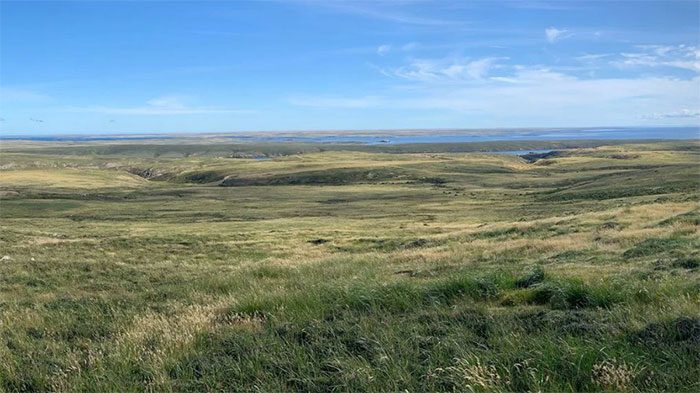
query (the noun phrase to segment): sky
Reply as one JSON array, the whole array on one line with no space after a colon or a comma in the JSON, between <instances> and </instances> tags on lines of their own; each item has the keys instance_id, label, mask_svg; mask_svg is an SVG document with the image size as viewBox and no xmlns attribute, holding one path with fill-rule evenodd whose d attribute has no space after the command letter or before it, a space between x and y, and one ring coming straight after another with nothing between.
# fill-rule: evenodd
<instances>
[{"instance_id":1,"label":"sky","mask_svg":"<svg viewBox=\"0 0 700 393\"><path fill-rule=\"evenodd\" d=\"M700 125L700 1L401 1L215 1L210 2L4 1L0 1L0 132L7 134L199 132L382 129L563 127L687 125Z\"/></svg>"}]
</instances>

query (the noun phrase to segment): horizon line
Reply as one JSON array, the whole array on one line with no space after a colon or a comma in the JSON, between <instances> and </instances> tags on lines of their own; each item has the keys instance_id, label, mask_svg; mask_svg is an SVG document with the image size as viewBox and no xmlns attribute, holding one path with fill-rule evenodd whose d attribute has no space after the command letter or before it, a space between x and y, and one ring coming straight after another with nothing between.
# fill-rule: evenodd
<instances>
[{"instance_id":1,"label":"horizon line","mask_svg":"<svg viewBox=\"0 0 700 393\"><path fill-rule=\"evenodd\" d=\"M667 128L683 129L692 128L700 129L700 123L684 125L629 125L577 126L523 127L494 127L460 128L447 127L401 128L353 129L340 128L336 129L329 128L311 129L283 129L251 130L217 131L135 131L131 132L125 131L71 132L60 131L54 132L20 131L10 131L0 130L0 138L8 137L31 136L99 136L103 135L116 136L139 136L162 135L203 136L210 136L236 134L273 134L296 133L350 133L354 132L362 133L397 132L422 132L437 131L448 132L469 131L478 132L521 131L554 130L569 130L584 129L588 130L637 128L642 129Z\"/></svg>"}]
</instances>

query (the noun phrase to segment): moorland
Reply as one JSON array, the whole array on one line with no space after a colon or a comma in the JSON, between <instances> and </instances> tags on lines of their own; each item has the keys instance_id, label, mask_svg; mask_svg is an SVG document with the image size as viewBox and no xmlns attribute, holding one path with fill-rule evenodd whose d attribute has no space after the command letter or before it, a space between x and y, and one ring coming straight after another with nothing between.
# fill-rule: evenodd
<instances>
[{"instance_id":1,"label":"moorland","mask_svg":"<svg viewBox=\"0 0 700 393\"><path fill-rule=\"evenodd\" d=\"M607 141L503 142L403 145L315 144L310 143L220 144L168 141L50 143L3 141L0 153L0 390L11 392L42 391L413 391L699 391L700 376L700 143L696 141ZM554 149L555 153L522 157L488 150Z\"/></svg>"}]
</instances>

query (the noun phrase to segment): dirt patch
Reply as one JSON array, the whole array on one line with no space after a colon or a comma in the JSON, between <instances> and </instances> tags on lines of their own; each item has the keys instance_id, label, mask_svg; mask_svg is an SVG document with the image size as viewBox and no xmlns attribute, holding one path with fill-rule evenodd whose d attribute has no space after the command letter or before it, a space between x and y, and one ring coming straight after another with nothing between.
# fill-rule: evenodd
<instances>
[{"instance_id":1,"label":"dirt patch","mask_svg":"<svg viewBox=\"0 0 700 393\"><path fill-rule=\"evenodd\" d=\"M33 244L38 245L60 244L64 243L87 242L93 242L97 240L93 238L86 238L70 239L66 238L46 237L33 237L31 241Z\"/></svg>"},{"instance_id":2,"label":"dirt patch","mask_svg":"<svg viewBox=\"0 0 700 393\"><path fill-rule=\"evenodd\" d=\"M19 193L19 192L12 190L0 190L0 197L13 197L21 195Z\"/></svg>"}]
</instances>

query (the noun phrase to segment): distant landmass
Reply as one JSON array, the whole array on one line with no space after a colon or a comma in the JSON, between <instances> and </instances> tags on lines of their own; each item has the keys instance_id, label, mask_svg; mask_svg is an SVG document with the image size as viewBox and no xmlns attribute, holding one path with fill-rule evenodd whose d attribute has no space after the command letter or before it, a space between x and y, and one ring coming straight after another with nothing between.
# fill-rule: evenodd
<instances>
[{"instance_id":1,"label":"distant landmass","mask_svg":"<svg viewBox=\"0 0 700 393\"><path fill-rule=\"evenodd\" d=\"M199 139L206 137L234 142L271 142L393 144L474 142L519 140L576 140L580 139L595 140L671 139L675 140L688 139L700 139L700 126L688 126L686 127L619 127L597 128L548 128L526 129L489 129L485 130L467 129L377 130L305 131L282 131L211 133L196 134L190 133L146 134L102 134L98 135L82 134L36 134L14 133L0 134L0 140L56 141L60 142L81 141L133 141L179 139L191 137Z\"/></svg>"}]
</instances>

